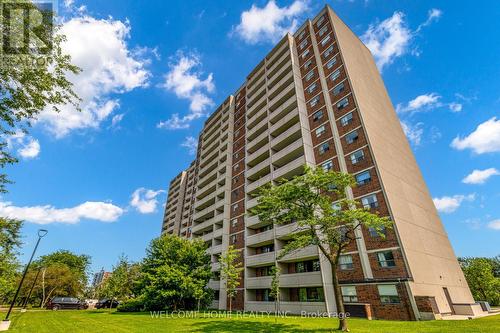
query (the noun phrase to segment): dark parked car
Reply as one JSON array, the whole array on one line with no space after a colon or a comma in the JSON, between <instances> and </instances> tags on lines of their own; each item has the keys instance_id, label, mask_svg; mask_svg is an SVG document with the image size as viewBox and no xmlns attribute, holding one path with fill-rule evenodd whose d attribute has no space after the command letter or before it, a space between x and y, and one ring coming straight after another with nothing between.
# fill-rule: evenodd
<instances>
[{"instance_id":1,"label":"dark parked car","mask_svg":"<svg viewBox=\"0 0 500 333\"><path fill-rule=\"evenodd\" d=\"M101 308L105 309L108 308L109 310L110 306L112 308L116 308L119 304L120 303L116 300L106 299L102 299L97 302L95 306L96 309L101 309Z\"/></svg>"},{"instance_id":2,"label":"dark parked car","mask_svg":"<svg viewBox=\"0 0 500 333\"><path fill-rule=\"evenodd\" d=\"M53 297L47 304L47 309L57 310L64 309L75 309L79 310L86 309L88 308L88 304L85 302L73 297Z\"/></svg>"}]
</instances>

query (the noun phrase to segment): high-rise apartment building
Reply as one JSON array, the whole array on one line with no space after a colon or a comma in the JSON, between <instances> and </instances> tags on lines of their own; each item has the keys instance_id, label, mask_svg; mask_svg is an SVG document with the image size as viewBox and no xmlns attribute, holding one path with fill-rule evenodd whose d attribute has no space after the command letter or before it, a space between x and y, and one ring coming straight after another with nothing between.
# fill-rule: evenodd
<instances>
[{"instance_id":1,"label":"high-rise apartment building","mask_svg":"<svg viewBox=\"0 0 500 333\"><path fill-rule=\"evenodd\" d=\"M366 207L392 219L393 227L387 229L385 238L366 228L357 229L357 238L340 260L339 275L344 301L352 314L370 317L412 320L438 317L443 314L460 313L474 314L477 309L424 181L370 52L327 5L313 20L309 20L293 35L287 34L255 68L247 77L243 85L218 108L206 122L200 136L196 161L171 182L164 223L163 232L194 238L203 238L212 257L214 276L209 286L217 291L214 307L225 309L227 301L224 283L219 277L219 257L230 244L241 251L240 259L245 268L233 307L250 311L274 311L274 303L270 295L270 268L275 264L280 266L281 310L294 312L336 312L330 265L316 247L311 246L277 260L277 254L289 240L296 224L272 225L251 215L248 210L257 204L256 194L263 185L302 174L305 165L354 174L358 185L347 192L348 197L359 201Z\"/></svg>"}]
</instances>

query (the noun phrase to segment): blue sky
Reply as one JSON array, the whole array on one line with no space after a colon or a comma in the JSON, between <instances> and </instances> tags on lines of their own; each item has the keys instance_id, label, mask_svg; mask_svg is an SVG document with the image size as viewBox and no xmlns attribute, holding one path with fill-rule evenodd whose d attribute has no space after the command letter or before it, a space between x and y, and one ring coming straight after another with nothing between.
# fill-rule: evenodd
<instances>
[{"instance_id":1,"label":"blue sky","mask_svg":"<svg viewBox=\"0 0 500 333\"><path fill-rule=\"evenodd\" d=\"M25 261L34 244L36 230L43 226L50 231L41 244L39 255L63 248L93 256L92 269L110 268L122 252L134 260L140 260L149 241L159 235L168 181L192 161L193 143L208 114L243 83L245 77L286 31L300 25L306 17L313 17L327 2L367 44L374 54L393 102L398 112L457 255L464 256L493 256L499 254L500 218L500 41L500 5L490 1L346 1L167 1L76 1L59 1L59 12L68 41L64 48L84 71L80 76L71 78L82 99L82 113L77 113L68 105L61 114L43 112L28 136L19 134L9 138L10 148L22 161L7 170L14 183L0 200L0 213L25 219L23 257Z\"/></svg>"}]
</instances>

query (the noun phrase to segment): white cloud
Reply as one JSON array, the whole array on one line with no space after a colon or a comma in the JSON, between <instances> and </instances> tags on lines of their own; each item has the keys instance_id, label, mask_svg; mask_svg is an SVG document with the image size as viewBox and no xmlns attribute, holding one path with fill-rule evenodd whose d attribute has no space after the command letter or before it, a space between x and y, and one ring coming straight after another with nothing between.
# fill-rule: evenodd
<instances>
[{"instance_id":1,"label":"white cloud","mask_svg":"<svg viewBox=\"0 0 500 333\"><path fill-rule=\"evenodd\" d=\"M73 6L74 2L74 0L64 0L64 6L67 8L69 8Z\"/></svg>"},{"instance_id":2,"label":"white cloud","mask_svg":"<svg viewBox=\"0 0 500 333\"><path fill-rule=\"evenodd\" d=\"M435 198L433 199L436 209L440 212L447 213L451 213L457 210L464 201L473 201L475 198L475 194L470 194L468 195L455 195L451 197L449 196L444 196L440 198Z\"/></svg>"},{"instance_id":3,"label":"white cloud","mask_svg":"<svg viewBox=\"0 0 500 333\"><path fill-rule=\"evenodd\" d=\"M181 146L187 148L190 155L192 155L196 154L198 145L198 140L191 136L189 136L185 138L184 142L181 143Z\"/></svg>"},{"instance_id":4,"label":"white cloud","mask_svg":"<svg viewBox=\"0 0 500 333\"><path fill-rule=\"evenodd\" d=\"M427 20L418 26L416 30L412 31L405 20L405 13L398 11L394 12L392 16L379 23L371 24L366 31L360 38L370 50L374 57L379 70L382 71L384 67L391 64L396 58L408 53L413 37L424 27L429 25L433 22L438 20L442 13L439 9L429 9ZM415 49L412 54L419 54Z\"/></svg>"},{"instance_id":5,"label":"white cloud","mask_svg":"<svg viewBox=\"0 0 500 333\"><path fill-rule=\"evenodd\" d=\"M7 137L6 138L7 147L11 150L16 150L18 155L25 159L29 159L34 158L38 156L41 150L41 148L38 140L33 138L25 133L21 131L17 131L16 133Z\"/></svg>"},{"instance_id":6,"label":"white cloud","mask_svg":"<svg viewBox=\"0 0 500 333\"><path fill-rule=\"evenodd\" d=\"M452 112L458 112L462 111L463 105L461 103L453 102L448 104L449 107Z\"/></svg>"},{"instance_id":7,"label":"white cloud","mask_svg":"<svg viewBox=\"0 0 500 333\"><path fill-rule=\"evenodd\" d=\"M208 74L204 80L202 77L203 73L196 69L202 65L198 54L193 53L185 54L182 52L178 51L173 62L169 64L170 70L165 76L165 81L162 87L175 93L178 98L190 100L189 113L181 117L177 114L173 114L171 118L165 121L160 122L157 126L158 128L177 129L189 128L191 121L207 116L206 109L214 104L212 99L207 95L215 90L212 73Z\"/></svg>"},{"instance_id":8,"label":"white cloud","mask_svg":"<svg viewBox=\"0 0 500 333\"><path fill-rule=\"evenodd\" d=\"M479 125L474 131L464 138L457 137L452 141L451 146L458 150L471 149L477 154L496 152L500 152L500 121L494 117Z\"/></svg>"},{"instance_id":9,"label":"white cloud","mask_svg":"<svg viewBox=\"0 0 500 333\"><path fill-rule=\"evenodd\" d=\"M303 14L309 10L308 1L298 0L294 1L290 6L279 7L274 0L270 0L265 6L261 8L254 4L250 9L242 13L240 23L233 29L232 34L236 34L247 43L254 44L265 42L275 43L284 36L287 32L296 30L298 26L298 20Z\"/></svg>"},{"instance_id":10,"label":"white cloud","mask_svg":"<svg viewBox=\"0 0 500 333\"><path fill-rule=\"evenodd\" d=\"M470 184L482 184L486 182L489 178L496 175L500 175L500 172L495 168L487 168L489 169L481 170L474 170L462 180L463 183Z\"/></svg>"},{"instance_id":11,"label":"white cloud","mask_svg":"<svg viewBox=\"0 0 500 333\"><path fill-rule=\"evenodd\" d=\"M433 8L428 11L428 16L426 21L418 26L416 32L418 32L423 28L440 19L443 13L442 10L434 8Z\"/></svg>"},{"instance_id":12,"label":"white cloud","mask_svg":"<svg viewBox=\"0 0 500 333\"><path fill-rule=\"evenodd\" d=\"M412 36L412 31L408 28L403 12L395 12L392 16L377 24L370 25L368 29L361 37L362 40L372 53L379 69L381 72L385 66L391 64L395 58L400 56L406 53Z\"/></svg>"},{"instance_id":13,"label":"white cloud","mask_svg":"<svg viewBox=\"0 0 500 333\"><path fill-rule=\"evenodd\" d=\"M441 96L435 93L429 93L427 94L420 95L408 102L406 106L401 105L403 104L398 104L396 109L398 113L415 112L426 110L430 110L437 107L441 105L439 101Z\"/></svg>"},{"instance_id":14,"label":"white cloud","mask_svg":"<svg viewBox=\"0 0 500 333\"><path fill-rule=\"evenodd\" d=\"M124 114L117 114L113 116L111 122L111 127L115 127L123 120Z\"/></svg>"},{"instance_id":15,"label":"white cloud","mask_svg":"<svg viewBox=\"0 0 500 333\"><path fill-rule=\"evenodd\" d=\"M421 144L423 135L424 134L423 123L420 122L415 125L413 125L407 122L401 121L401 125L405 134L406 135L408 139L413 145L418 146Z\"/></svg>"},{"instance_id":16,"label":"white cloud","mask_svg":"<svg viewBox=\"0 0 500 333\"><path fill-rule=\"evenodd\" d=\"M143 188L139 188L133 192L131 198L130 205L134 207L138 211L143 214L147 214L155 212L158 204L157 196L162 193L166 191L162 190L155 191Z\"/></svg>"},{"instance_id":17,"label":"white cloud","mask_svg":"<svg viewBox=\"0 0 500 333\"><path fill-rule=\"evenodd\" d=\"M40 206L29 206L21 207L15 206L10 202L0 202L0 215L27 221L32 223L41 224L60 223L75 224L79 222L83 219L95 220L103 222L114 222L123 214L124 210L110 203L102 202L86 202L75 207L58 209L50 205Z\"/></svg>"},{"instance_id":18,"label":"white cloud","mask_svg":"<svg viewBox=\"0 0 500 333\"><path fill-rule=\"evenodd\" d=\"M124 93L139 87L146 86L150 74L144 67L150 61L143 58L130 50L127 44L131 28L128 21L124 22L110 18L99 20L89 16L75 17L63 23L61 33L67 36L67 41L62 44L63 51L72 57L72 63L83 69L79 75L69 75L69 79L74 85L75 92L82 98L80 113L71 105L64 106L59 114L48 109L40 115L38 122L43 124L58 138L62 137L74 130L89 128L96 128L112 114L119 106L119 100L109 95Z\"/></svg>"},{"instance_id":19,"label":"white cloud","mask_svg":"<svg viewBox=\"0 0 500 333\"><path fill-rule=\"evenodd\" d=\"M488 227L491 229L496 230L500 230L500 219L496 219L498 220L494 220L488 223Z\"/></svg>"}]
</instances>

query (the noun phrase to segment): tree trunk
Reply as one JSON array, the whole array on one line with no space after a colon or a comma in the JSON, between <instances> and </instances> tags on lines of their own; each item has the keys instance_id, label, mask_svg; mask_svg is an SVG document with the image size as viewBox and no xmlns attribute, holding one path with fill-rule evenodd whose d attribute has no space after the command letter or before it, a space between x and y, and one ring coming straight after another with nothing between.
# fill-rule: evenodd
<instances>
[{"instance_id":1,"label":"tree trunk","mask_svg":"<svg viewBox=\"0 0 500 333\"><path fill-rule=\"evenodd\" d=\"M229 311L231 315L232 309L232 296L230 296L229 299Z\"/></svg>"},{"instance_id":2,"label":"tree trunk","mask_svg":"<svg viewBox=\"0 0 500 333\"><path fill-rule=\"evenodd\" d=\"M332 279L334 291L338 317L339 317L339 325L338 330L345 331L343 332L348 332L349 330L347 324L347 319L345 315L345 310L340 287L337 275L336 264L331 263L332 269Z\"/></svg>"}]
</instances>

